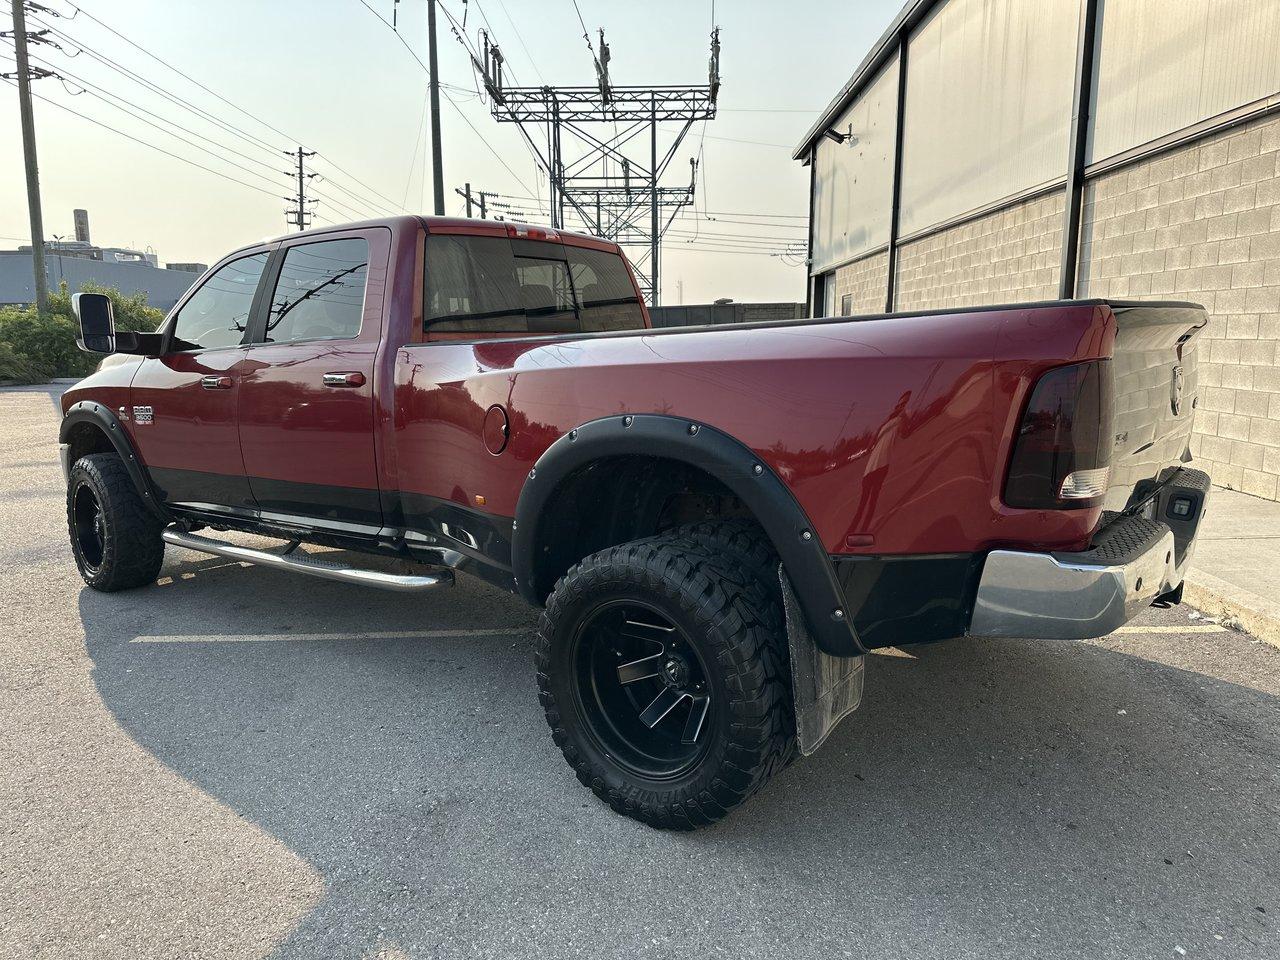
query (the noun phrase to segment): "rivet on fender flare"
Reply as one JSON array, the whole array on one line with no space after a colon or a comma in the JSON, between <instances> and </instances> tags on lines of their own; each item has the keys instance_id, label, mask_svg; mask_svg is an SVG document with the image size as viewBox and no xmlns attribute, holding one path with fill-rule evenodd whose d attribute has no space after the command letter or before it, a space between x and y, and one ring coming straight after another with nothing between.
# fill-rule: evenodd
<instances>
[{"instance_id":1,"label":"rivet on fender flare","mask_svg":"<svg viewBox=\"0 0 1280 960\"><path fill-rule=\"evenodd\" d=\"M630 416L625 416L623 419L624 428L628 428L631 427L634 421L634 417Z\"/></svg>"},{"instance_id":2,"label":"rivet on fender flare","mask_svg":"<svg viewBox=\"0 0 1280 960\"><path fill-rule=\"evenodd\" d=\"M696 424L690 424L688 428L688 432L691 436L698 434L700 427Z\"/></svg>"},{"instance_id":3,"label":"rivet on fender flare","mask_svg":"<svg viewBox=\"0 0 1280 960\"><path fill-rule=\"evenodd\" d=\"M845 615L843 609L837 607L832 614L833 619L839 621L843 620Z\"/></svg>"},{"instance_id":4,"label":"rivet on fender flare","mask_svg":"<svg viewBox=\"0 0 1280 960\"><path fill-rule=\"evenodd\" d=\"M752 473L756 476L760 476L763 472L763 468L761 464L757 463L752 466Z\"/></svg>"},{"instance_id":5,"label":"rivet on fender flare","mask_svg":"<svg viewBox=\"0 0 1280 960\"><path fill-rule=\"evenodd\" d=\"M808 530L803 530L800 535L801 539L805 541L812 541L812 533Z\"/></svg>"},{"instance_id":6,"label":"rivet on fender flare","mask_svg":"<svg viewBox=\"0 0 1280 960\"><path fill-rule=\"evenodd\" d=\"M568 436L571 442L576 441L578 434L577 429L570 431Z\"/></svg>"},{"instance_id":7,"label":"rivet on fender flare","mask_svg":"<svg viewBox=\"0 0 1280 960\"><path fill-rule=\"evenodd\" d=\"M536 475L536 468L530 470L529 475L529 480L535 479Z\"/></svg>"}]
</instances>

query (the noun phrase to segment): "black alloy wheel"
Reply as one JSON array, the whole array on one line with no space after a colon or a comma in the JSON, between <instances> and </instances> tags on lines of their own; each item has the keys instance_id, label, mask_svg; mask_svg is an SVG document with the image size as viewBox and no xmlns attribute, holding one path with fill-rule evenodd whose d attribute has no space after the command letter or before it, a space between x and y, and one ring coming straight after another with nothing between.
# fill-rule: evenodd
<instances>
[{"instance_id":1,"label":"black alloy wheel","mask_svg":"<svg viewBox=\"0 0 1280 960\"><path fill-rule=\"evenodd\" d=\"M698 762L710 742L706 724L714 702L702 658L683 631L655 607L635 600L605 602L580 622L574 644L579 707L586 730L620 765L641 776L657 780L676 776Z\"/></svg>"},{"instance_id":2,"label":"black alloy wheel","mask_svg":"<svg viewBox=\"0 0 1280 960\"><path fill-rule=\"evenodd\" d=\"M107 592L138 587L154 582L163 563L164 545L162 538L163 521L146 506L122 460L116 454L98 453L79 458L70 468L67 491L67 524L73 554L81 576L90 587Z\"/></svg>"},{"instance_id":3,"label":"black alloy wheel","mask_svg":"<svg viewBox=\"0 0 1280 960\"><path fill-rule=\"evenodd\" d=\"M714 823L741 804L789 762L796 746L790 693L787 640L778 601L736 554L678 532L614 546L590 555L567 571L550 594L533 643L541 701L555 741L581 782L620 813L657 827L687 830Z\"/></svg>"},{"instance_id":4,"label":"black alloy wheel","mask_svg":"<svg viewBox=\"0 0 1280 960\"><path fill-rule=\"evenodd\" d=\"M105 519L101 503L90 485L86 482L81 482L75 488L72 500L72 528L84 566L93 572L100 568L104 555L106 538Z\"/></svg>"}]
</instances>

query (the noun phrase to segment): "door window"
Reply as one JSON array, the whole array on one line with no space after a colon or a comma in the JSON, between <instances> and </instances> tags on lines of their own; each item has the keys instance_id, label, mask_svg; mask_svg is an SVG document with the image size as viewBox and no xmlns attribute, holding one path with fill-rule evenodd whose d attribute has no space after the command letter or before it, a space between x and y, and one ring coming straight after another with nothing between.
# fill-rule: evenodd
<instances>
[{"instance_id":1,"label":"door window","mask_svg":"<svg viewBox=\"0 0 1280 960\"><path fill-rule=\"evenodd\" d=\"M232 261L210 276L181 308L174 319L172 349L181 350L205 349L238 345L243 339L257 287L269 255L264 252Z\"/></svg>"},{"instance_id":2,"label":"door window","mask_svg":"<svg viewBox=\"0 0 1280 960\"><path fill-rule=\"evenodd\" d=\"M271 301L264 341L270 343L355 338L359 334L363 314L369 252L368 242L362 238L347 238L306 244L287 248Z\"/></svg>"}]
</instances>

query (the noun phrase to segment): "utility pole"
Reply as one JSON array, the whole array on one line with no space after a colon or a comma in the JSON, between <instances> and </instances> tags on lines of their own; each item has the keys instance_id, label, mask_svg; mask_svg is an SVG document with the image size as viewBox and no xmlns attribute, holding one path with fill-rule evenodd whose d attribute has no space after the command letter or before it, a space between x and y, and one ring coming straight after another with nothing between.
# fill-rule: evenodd
<instances>
[{"instance_id":1,"label":"utility pole","mask_svg":"<svg viewBox=\"0 0 1280 960\"><path fill-rule=\"evenodd\" d=\"M35 134L30 87L31 75L28 58L24 0L12 0L13 35L16 51L18 88L32 249L37 312L43 314L48 312L48 282L46 274L41 200L40 195Z\"/></svg>"},{"instance_id":2,"label":"utility pole","mask_svg":"<svg viewBox=\"0 0 1280 960\"><path fill-rule=\"evenodd\" d=\"M473 215L473 209L478 206L480 219L487 219L487 201L488 197L497 195L478 190L473 192L470 183L466 183L463 188L455 188L455 193L466 201L466 216L470 219Z\"/></svg>"},{"instance_id":3,"label":"utility pole","mask_svg":"<svg viewBox=\"0 0 1280 960\"><path fill-rule=\"evenodd\" d=\"M445 216L445 201L441 144L440 107L436 31L436 0L428 0L429 66L429 81L432 145L434 201L434 212L436 216Z\"/></svg>"},{"instance_id":4,"label":"utility pole","mask_svg":"<svg viewBox=\"0 0 1280 960\"><path fill-rule=\"evenodd\" d=\"M286 211L286 222L297 227L297 231L303 231L310 223L310 214L307 210L307 204L316 202L306 198L305 191L306 181L317 175L313 173L306 173L304 167L304 159L315 155L315 151L305 151L300 145L296 151L284 151L285 155L292 157L296 156L297 162L296 174L297 182L297 196L283 198L296 203L296 207ZM294 175L290 170L289 175Z\"/></svg>"}]
</instances>

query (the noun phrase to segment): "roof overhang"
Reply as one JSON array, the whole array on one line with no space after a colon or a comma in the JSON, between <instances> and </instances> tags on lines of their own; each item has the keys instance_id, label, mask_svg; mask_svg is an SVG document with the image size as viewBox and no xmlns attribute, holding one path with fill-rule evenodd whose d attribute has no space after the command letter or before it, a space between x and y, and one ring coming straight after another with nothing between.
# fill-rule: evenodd
<instances>
[{"instance_id":1,"label":"roof overhang","mask_svg":"<svg viewBox=\"0 0 1280 960\"><path fill-rule=\"evenodd\" d=\"M852 76L811 127L793 152L793 159L807 161L816 143L878 73L885 63L895 55L903 38L921 22L941 0L909 0L860 64Z\"/></svg>"}]
</instances>

